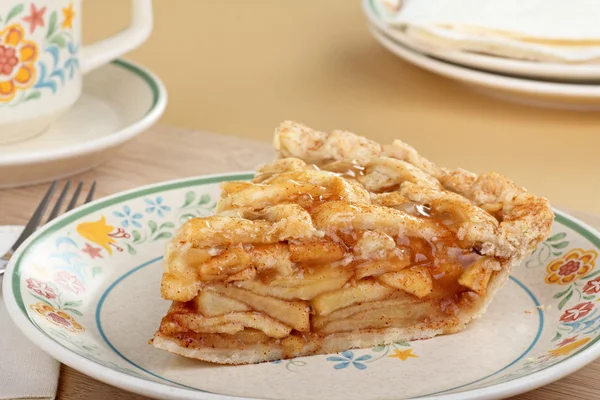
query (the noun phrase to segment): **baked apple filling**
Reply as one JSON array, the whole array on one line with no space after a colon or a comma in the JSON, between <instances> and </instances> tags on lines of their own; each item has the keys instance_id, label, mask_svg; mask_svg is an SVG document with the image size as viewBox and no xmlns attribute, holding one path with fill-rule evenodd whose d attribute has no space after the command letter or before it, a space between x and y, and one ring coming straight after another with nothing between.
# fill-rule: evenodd
<instances>
[{"instance_id":1,"label":"baked apple filling","mask_svg":"<svg viewBox=\"0 0 600 400\"><path fill-rule=\"evenodd\" d=\"M499 175L480 177L462 170L450 171L439 169L406 146L387 148L347 132L319 133L297 124L283 123L276 133L276 147L283 158L259 168L252 182L225 182L215 216L191 219L184 224L168 246L161 288L162 297L173 302L151 342L157 347L190 357L221 363L243 364L339 351L457 332L483 311L512 268L549 234L552 214L545 199L534 197ZM524 223L535 227L535 233L518 231Z\"/></svg>"}]
</instances>

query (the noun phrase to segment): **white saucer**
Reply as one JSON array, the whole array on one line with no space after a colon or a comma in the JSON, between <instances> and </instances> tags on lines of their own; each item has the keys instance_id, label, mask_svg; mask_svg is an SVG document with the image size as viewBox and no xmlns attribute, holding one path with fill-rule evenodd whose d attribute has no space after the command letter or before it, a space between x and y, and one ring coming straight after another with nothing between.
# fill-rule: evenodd
<instances>
[{"instance_id":1,"label":"white saucer","mask_svg":"<svg viewBox=\"0 0 600 400\"><path fill-rule=\"evenodd\" d=\"M22 186L44 182L73 175L95 167L109 158L121 145L135 137L156 122L164 111L167 101L166 91L161 81L149 71L129 61L117 60L88 74L84 78L82 95L75 105L46 131L37 137L23 142L0 146L0 188Z\"/></svg>"},{"instance_id":2,"label":"white saucer","mask_svg":"<svg viewBox=\"0 0 600 400\"><path fill-rule=\"evenodd\" d=\"M417 52L396 41L374 26L370 26L371 33L380 44L393 53L406 61L424 69L469 85L474 89L487 95L516 103L534 106L582 111L595 111L600 110L600 85L550 82L532 79L518 78L495 74L472 69L442 61Z\"/></svg>"},{"instance_id":3,"label":"white saucer","mask_svg":"<svg viewBox=\"0 0 600 400\"><path fill-rule=\"evenodd\" d=\"M374 0L362 0L363 10L370 23L396 41L413 50L447 61L467 67L480 69L492 72L529 78L536 78L555 81L571 82L600 81L600 64L574 64L552 63L512 59L434 46L415 40L402 30L388 25L379 13L383 10L378 8Z\"/></svg>"}]
</instances>

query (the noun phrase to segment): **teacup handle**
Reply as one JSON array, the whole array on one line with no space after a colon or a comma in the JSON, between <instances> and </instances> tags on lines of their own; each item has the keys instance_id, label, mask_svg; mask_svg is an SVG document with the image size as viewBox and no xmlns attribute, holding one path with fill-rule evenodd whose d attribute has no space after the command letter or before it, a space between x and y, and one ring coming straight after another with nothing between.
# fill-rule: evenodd
<instances>
[{"instance_id":1,"label":"teacup handle","mask_svg":"<svg viewBox=\"0 0 600 400\"><path fill-rule=\"evenodd\" d=\"M80 63L82 73L86 73L117 58L121 55L136 48L148 38L151 32L153 24L152 0L132 0L132 21L130 26L122 32L82 48Z\"/></svg>"}]
</instances>

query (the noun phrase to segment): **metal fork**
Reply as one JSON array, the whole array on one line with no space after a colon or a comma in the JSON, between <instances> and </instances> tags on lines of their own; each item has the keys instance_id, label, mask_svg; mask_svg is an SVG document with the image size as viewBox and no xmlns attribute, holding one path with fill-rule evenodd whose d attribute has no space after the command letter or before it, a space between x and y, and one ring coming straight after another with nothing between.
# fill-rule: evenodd
<instances>
[{"instance_id":1,"label":"metal fork","mask_svg":"<svg viewBox=\"0 0 600 400\"><path fill-rule=\"evenodd\" d=\"M0 276L4 274L8 262L18 248L31 234L35 232L42 222L45 212L52 203L52 197L58 185L58 181L54 181L44 196L19 237L12 246L0 259ZM67 181L55 202L46 221L48 223L57 217L61 212L62 206L67 196L71 183L70 181ZM83 181L80 181L76 187L66 208L65 212L72 210L76 207L78 199L81 194L83 187ZM90 202L93 198L96 185L95 180L90 187L83 204Z\"/></svg>"}]
</instances>

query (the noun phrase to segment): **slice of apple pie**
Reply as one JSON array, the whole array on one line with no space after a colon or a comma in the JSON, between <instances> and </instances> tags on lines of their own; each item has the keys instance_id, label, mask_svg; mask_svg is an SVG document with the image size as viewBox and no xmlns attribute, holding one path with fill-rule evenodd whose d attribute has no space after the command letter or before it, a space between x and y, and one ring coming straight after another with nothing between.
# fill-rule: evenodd
<instances>
[{"instance_id":1,"label":"slice of apple pie","mask_svg":"<svg viewBox=\"0 0 600 400\"><path fill-rule=\"evenodd\" d=\"M151 342L155 347L193 358L219 363L246 364L414 340L458 332L471 320L482 314L513 268L549 236L554 215L546 199L534 196L498 173L478 175L467 171L439 168L400 140L387 147L343 130L325 134L293 122L285 122L276 129L274 144L280 159L259 168L252 182L224 182L215 216L187 220L168 246L161 290L163 297L173 303Z\"/></svg>"}]
</instances>

